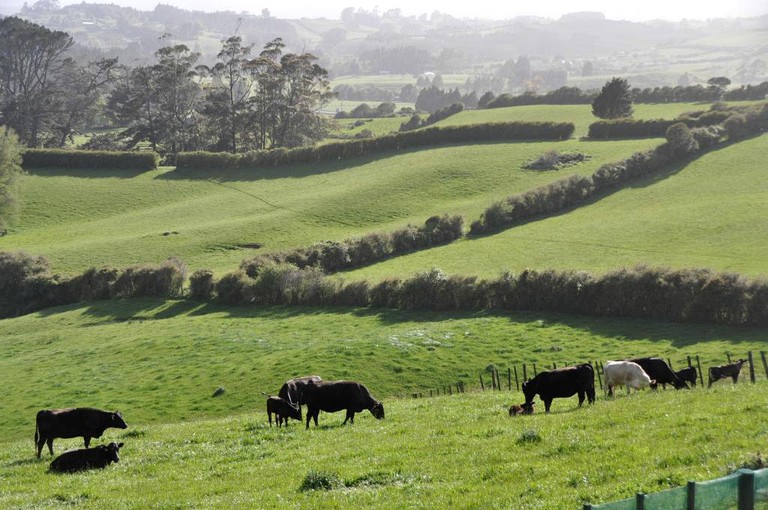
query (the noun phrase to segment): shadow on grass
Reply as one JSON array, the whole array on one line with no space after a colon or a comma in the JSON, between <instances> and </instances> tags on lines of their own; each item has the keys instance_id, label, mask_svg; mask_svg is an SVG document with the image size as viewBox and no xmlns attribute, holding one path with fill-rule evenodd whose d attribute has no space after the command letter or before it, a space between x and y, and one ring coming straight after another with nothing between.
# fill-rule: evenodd
<instances>
[{"instance_id":1,"label":"shadow on grass","mask_svg":"<svg viewBox=\"0 0 768 510\"><path fill-rule=\"evenodd\" d=\"M472 310L424 311L338 306L317 307L280 305L263 306L251 305L227 305L219 303L190 300L167 300L159 298L139 298L135 299L96 301L46 309L36 313L43 317L81 309L83 314L95 318L94 322L85 322L87 328L111 322L125 322L162 320L182 316L196 317L215 316L219 319L257 319L284 320L304 317L327 318L331 322L342 316L373 319L386 326L410 323L439 323L449 321L483 319L500 319L519 326L537 328L549 328L564 327L623 342L644 341L666 341L676 348L683 348L711 341L726 341L732 344L764 342L765 329L759 327L680 323L638 318L604 317L529 311ZM659 356L654 352L638 352L637 356Z\"/></svg>"},{"instance_id":2,"label":"shadow on grass","mask_svg":"<svg viewBox=\"0 0 768 510\"><path fill-rule=\"evenodd\" d=\"M92 168L86 169L64 168L25 168L24 171L28 174L43 177L59 177L63 176L87 179L94 178L118 178L127 179L134 178L151 170L124 169L114 168L100 168L96 169Z\"/></svg>"}]
</instances>

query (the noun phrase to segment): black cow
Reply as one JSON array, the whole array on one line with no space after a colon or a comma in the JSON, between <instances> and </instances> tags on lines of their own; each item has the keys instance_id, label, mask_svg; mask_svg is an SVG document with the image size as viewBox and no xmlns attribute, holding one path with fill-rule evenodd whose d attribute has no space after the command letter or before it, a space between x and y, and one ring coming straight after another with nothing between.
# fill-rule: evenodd
<instances>
[{"instance_id":1,"label":"black cow","mask_svg":"<svg viewBox=\"0 0 768 510\"><path fill-rule=\"evenodd\" d=\"M107 445L102 445L92 448L81 449L68 451L62 454L52 461L50 465L50 470L56 472L73 472L91 469L97 469L104 468L113 462L119 462L119 449L125 445L122 442L118 444L112 442Z\"/></svg>"},{"instance_id":2,"label":"black cow","mask_svg":"<svg viewBox=\"0 0 768 510\"><path fill-rule=\"evenodd\" d=\"M354 414L367 409L378 419L384 419L385 415L383 404L372 397L368 389L360 383L352 381L329 381L325 382L311 382L305 386L302 399L307 406L306 428L309 428L310 420L313 419L317 427L319 411L334 412L346 409L346 417L342 425L349 421L354 424Z\"/></svg>"},{"instance_id":3,"label":"black cow","mask_svg":"<svg viewBox=\"0 0 768 510\"><path fill-rule=\"evenodd\" d=\"M104 430L111 427L125 429L127 425L120 412L111 412L90 408L75 408L73 409L42 410L37 413L36 422L35 440L37 457L40 458L43 445L47 443L51 455L53 455L53 438L71 438L83 436L85 447L88 448L91 438L100 438Z\"/></svg>"},{"instance_id":4,"label":"black cow","mask_svg":"<svg viewBox=\"0 0 768 510\"><path fill-rule=\"evenodd\" d=\"M527 404L531 404L536 394L540 396L545 405L545 410L548 414L553 398L565 398L578 394L580 407L586 397L591 405L595 400L594 371L591 365L583 364L575 366L556 369L539 373L533 378L523 383L522 387Z\"/></svg>"},{"instance_id":5,"label":"black cow","mask_svg":"<svg viewBox=\"0 0 768 510\"><path fill-rule=\"evenodd\" d=\"M315 375L310 375L291 379L285 382L280 389L278 393L278 396L293 404L297 404L301 406L303 402L301 397L305 386L311 382L322 382L322 377Z\"/></svg>"},{"instance_id":6,"label":"black cow","mask_svg":"<svg viewBox=\"0 0 768 510\"><path fill-rule=\"evenodd\" d=\"M737 362L726 365L710 367L708 371L708 389L714 382L727 377L731 377L734 384L736 384L743 364L748 361L740 358Z\"/></svg>"},{"instance_id":7,"label":"black cow","mask_svg":"<svg viewBox=\"0 0 768 510\"><path fill-rule=\"evenodd\" d=\"M695 367L691 366L675 372L675 374L679 380L680 380L684 383L690 383L691 387L696 387L697 381L698 376Z\"/></svg>"},{"instance_id":8,"label":"black cow","mask_svg":"<svg viewBox=\"0 0 768 510\"><path fill-rule=\"evenodd\" d=\"M302 415L300 406L297 404L292 404L283 398L275 396L269 396L267 400L266 405L270 426L272 426L272 414L276 414L276 422L279 428L281 426L284 420L287 427L289 418L293 418L299 421L302 421Z\"/></svg>"},{"instance_id":9,"label":"black cow","mask_svg":"<svg viewBox=\"0 0 768 510\"><path fill-rule=\"evenodd\" d=\"M652 380L656 380L656 384L651 386L655 390L660 383L665 390L667 384L671 384L677 389L688 389L687 384L678 378L665 361L660 358L647 357L627 360L639 364Z\"/></svg>"}]
</instances>

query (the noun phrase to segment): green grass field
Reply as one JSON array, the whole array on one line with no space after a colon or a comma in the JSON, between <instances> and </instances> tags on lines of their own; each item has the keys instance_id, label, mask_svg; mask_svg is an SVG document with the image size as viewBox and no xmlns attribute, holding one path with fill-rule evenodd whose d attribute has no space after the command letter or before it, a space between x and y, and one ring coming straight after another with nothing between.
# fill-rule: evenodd
<instances>
[{"instance_id":1,"label":"green grass field","mask_svg":"<svg viewBox=\"0 0 768 510\"><path fill-rule=\"evenodd\" d=\"M660 266L710 268L721 271L731 271L755 277L768 275L768 259L765 255L768 226L768 187L762 162L768 157L768 144L763 136L711 152L662 176L644 179L612 195L567 213L531 222L491 236L464 239L454 244L402 257L345 274L345 279L377 281L384 277L428 270L435 266L450 274L466 274L467 260L472 260L473 274L496 278L505 268L517 271L525 268L586 269L601 273L617 268L644 264Z\"/></svg>"},{"instance_id":2,"label":"green grass field","mask_svg":"<svg viewBox=\"0 0 768 510\"><path fill-rule=\"evenodd\" d=\"M239 246L260 243L264 252L307 245L326 239L342 239L379 230L394 230L410 223L421 225L431 215L449 213L476 219L491 202L576 172L591 173L603 163L618 160L638 150L655 146L658 140L588 143L571 140L563 142L505 143L443 147L385 155L370 159L252 171L181 174L168 168L140 174L104 171L35 171L21 178L20 216L8 236L0 238L0 250L21 250L47 256L56 272L73 274L89 267L109 264L121 267L144 262L159 262L171 256L177 256L192 269L207 268L220 272L233 271L242 260L258 252ZM592 157L586 164L559 171L538 172L521 169L526 162L554 148L563 151L582 150Z\"/></svg>"},{"instance_id":3,"label":"green grass field","mask_svg":"<svg viewBox=\"0 0 768 510\"><path fill-rule=\"evenodd\" d=\"M281 504L296 508L376 508L453 507L578 508L584 501L603 502L724 475L763 451L767 438L768 398L765 375L758 369L758 384L721 382L709 390L642 392L609 400L599 391L596 405L578 410L575 398L554 400L553 414L508 418L507 407L524 399L520 391L479 392L477 378L491 362L501 369L524 362L537 365L650 354L668 357L679 367L687 355L700 355L703 367L725 362L726 352L738 357L765 346L763 330L531 314L446 314L344 309L234 308L155 300L131 300L54 309L0 323L0 371L14 387L0 402L0 459L3 481L0 506L7 508L40 508L73 505L79 508L273 508ZM129 425L128 431L108 429L102 441L123 440L122 462L103 471L66 476L47 474L48 453L37 462L33 448L34 415L40 408L83 404L121 411ZM387 418L379 422L365 411L352 426L340 427L342 414L320 414L320 427L306 431L295 421L287 431L268 427L262 392L275 393L283 378L308 373L363 381L385 405ZM468 394L412 400L407 395L451 384L463 379L469 390ZM312 472L343 484L332 490L300 491L306 477ZM56 452L81 445L78 439L54 441ZM211 396L218 386L227 390L222 396Z\"/></svg>"},{"instance_id":4,"label":"green grass field","mask_svg":"<svg viewBox=\"0 0 768 510\"><path fill-rule=\"evenodd\" d=\"M376 309L281 307L225 307L214 303L138 299L82 303L0 321L0 373L8 391L0 401L0 508L414 508L472 508L571 509L719 477L754 461L768 441L768 382L757 353L766 350L766 328L729 327L535 313L452 312L429 313ZM140 173L37 170L21 178L20 214L0 243L0 250L23 250L50 258L54 272L71 275L91 266L124 266L178 256L192 269L209 268L220 274L234 270L242 259L260 252L243 246L260 242L264 252L417 224L438 213L462 214L471 223L492 202L575 173L583 175L660 143L658 139L591 142L576 138L562 142L457 145L379 155L366 160L249 171L182 174L170 168ZM407 275L436 266L449 273L495 277L502 269L549 268L603 271L641 263L733 271L755 277L767 275L768 189L763 171L768 149L766 135L726 146L571 211L482 238L471 238L341 275L346 281ZM554 401L552 414L508 418L507 407L524 399L520 391L479 392L479 378L488 368L537 367L640 356L661 356L680 369L688 356L699 356L703 369L747 354L755 352L757 383L723 381L708 390L642 392L609 400L599 390L597 403L578 410L575 398ZM46 473L50 457L34 459L34 417L38 409L85 406L123 411L129 430L108 429L101 441L125 441L121 462L105 470L65 476ZM262 392L275 394L285 379L310 373L363 382L386 406L387 419L378 422L366 411L353 426L340 427L342 414L321 414L319 427L307 431L296 421L286 430L268 427ZM585 131L590 115L570 107L534 107L487 111L484 118L467 111L449 121L569 120ZM529 171L522 164L552 149L585 152L588 162L557 171ZM466 394L412 399L460 381L469 388ZM73 439L54 442L57 453L83 444ZM645 118L670 117L661 108L644 112ZM530 118L496 118L509 113Z\"/></svg>"}]
</instances>

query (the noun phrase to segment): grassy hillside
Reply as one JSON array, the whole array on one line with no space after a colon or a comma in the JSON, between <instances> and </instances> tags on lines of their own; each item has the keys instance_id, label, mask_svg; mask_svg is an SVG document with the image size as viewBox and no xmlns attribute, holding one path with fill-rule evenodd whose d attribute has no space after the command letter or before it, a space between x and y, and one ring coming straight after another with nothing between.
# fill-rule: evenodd
<instances>
[{"instance_id":1,"label":"grassy hillside","mask_svg":"<svg viewBox=\"0 0 768 510\"><path fill-rule=\"evenodd\" d=\"M135 300L68 307L0 322L0 373L14 386L0 402L0 464L3 468L0 506L8 508L74 507L91 509L192 507L197 508L353 508L469 507L573 509L585 502L603 502L722 476L754 460L768 438L766 378L758 368L758 384L721 382L709 390L643 392L610 400L599 393L596 405L577 410L575 398L556 400L551 413L509 419L507 407L524 399L519 391L477 392L476 378L491 362L501 369L520 362L546 364L650 354L668 357L679 367L687 354L700 354L704 367L765 347L764 330L598 319L540 314L446 314L344 309L224 308L186 302ZM109 429L98 442L123 441L122 462L105 470L73 475L47 474L48 454L36 461L32 440L35 414L40 408L85 405L121 410L129 425L128 431ZM363 381L386 406L386 420L376 421L365 411L352 426L340 427L342 414L320 414L320 427L307 431L294 421L288 429L268 428L261 391L274 393L286 377L308 373ZM412 400L407 395L460 381L466 381L470 393ZM80 446L80 439L57 439L56 452ZM211 396L218 386L227 389L220 397Z\"/></svg>"},{"instance_id":2,"label":"grassy hillside","mask_svg":"<svg viewBox=\"0 0 768 510\"><path fill-rule=\"evenodd\" d=\"M727 362L726 353L744 357L747 350L765 350L765 331L761 329L682 325L648 321L613 320L542 314L420 313L373 309L248 308L228 308L182 301L129 300L68 307L0 321L0 371L6 381L13 381L13 389L0 402L0 437L5 440L31 438L35 413L41 408L79 406L120 409L134 422L158 424L203 417L219 417L265 408L261 392L276 393L283 381L299 374L316 373L328 379L351 379L363 381L379 399L406 395L463 381L469 386L479 387L478 375L491 363L505 373L507 367L525 362L540 367L585 361L648 355L671 358L675 366L681 366L687 355L700 355L703 367ZM227 389L224 397L211 397L218 386Z\"/></svg>"},{"instance_id":3,"label":"grassy hillside","mask_svg":"<svg viewBox=\"0 0 768 510\"><path fill-rule=\"evenodd\" d=\"M662 176L646 179L603 199L568 213L519 226L492 236L463 240L451 245L395 259L345 274L347 280L368 279L372 282L391 275L411 274L437 266L450 274L477 274L494 278L504 269L519 270L525 268L588 269L601 273L619 267L630 267L640 263L678 267L703 267L755 276L768 275L768 260L765 256L768 226L768 188L763 163L768 157L768 134L711 152ZM467 260L472 260L470 273L467 269Z\"/></svg>"},{"instance_id":4,"label":"grassy hillside","mask_svg":"<svg viewBox=\"0 0 768 510\"><path fill-rule=\"evenodd\" d=\"M241 246L260 243L265 251L306 245L325 239L340 239L377 230L393 230L409 223L421 224L431 215L449 213L476 219L489 203L509 194L521 192L575 172L591 173L603 163L620 159L635 151L657 145L657 140L588 143L572 140L563 142L503 143L444 147L379 156L375 159L238 172L182 174L167 168L141 174L104 171L35 171L21 178L20 216L8 235L0 239L0 250L20 249L48 257L57 273L74 273L91 266L110 264L120 267L143 262L157 262L176 255L192 269L207 268L222 272L234 270L242 259L257 253ZM562 171L540 172L521 169L524 163L554 148L563 151L581 150L592 157L587 163Z\"/></svg>"}]
</instances>

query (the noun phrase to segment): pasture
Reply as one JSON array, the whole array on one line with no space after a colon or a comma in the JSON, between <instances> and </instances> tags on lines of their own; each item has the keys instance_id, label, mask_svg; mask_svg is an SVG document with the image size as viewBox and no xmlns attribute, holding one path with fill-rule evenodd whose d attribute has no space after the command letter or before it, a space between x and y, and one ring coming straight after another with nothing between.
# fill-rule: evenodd
<instances>
[{"instance_id":1,"label":"pasture","mask_svg":"<svg viewBox=\"0 0 768 510\"><path fill-rule=\"evenodd\" d=\"M474 274L495 278L504 268L519 271L527 267L584 270L602 273L618 268L644 264L655 266L708 268L756 277L768 274L767 246L768 190L762 163L768 156L767 136L759 137L713 151L663 174L642 179L611 195L563 214L527 223L490 236L464 239L450 245L401 257L344 274L347 281L363 280L377 281L388 276L417 273L437 266L448 274L467 274L466 261L471 260Z\"/></svg>"},{"instance_id":2,"label":"pasture","mask_svg":"<svg viewBox=\"0 0 768 510\"><path fill-rule=\"evenodd\" d=\"M21 178L20 213L8 236L0 237L0 250L22 250L48 257L56 273L72 274L94 266L112 265L120 267L147 262L160 262L171 256L179 257L191 270L206 268L221 273L236 270L241 260L257 254L256 244L263 252L308 245L326 239L339 240L380 230L391 231L410 223L420 225L430 216L446 213L463 215L467 222L478 217L491 202L577 172L592 173L602 164L659 144L655 139L615 142L592 142L587 145L579 141L455 145L383 155L363 160L238 171L178 172L166 167L150 172L34 170ZM567 151L583 150L592 157L585 164L556 171L532 171L521 168L526 162L552 149Z\"/></svg>"}]
</instances>

